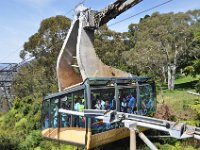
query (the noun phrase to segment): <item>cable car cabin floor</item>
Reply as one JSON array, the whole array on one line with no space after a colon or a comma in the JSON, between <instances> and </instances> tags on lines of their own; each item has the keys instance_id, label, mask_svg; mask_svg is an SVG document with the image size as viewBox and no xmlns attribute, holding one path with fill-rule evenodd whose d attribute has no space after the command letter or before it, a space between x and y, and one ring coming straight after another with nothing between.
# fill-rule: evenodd
<instances>
[{"instance_id":1,"label":"cable car cabin floor","mask_svg":"<svg viewBox=\"0 0 200 150\"><path fill-rule=\"evenodd\" d=\"M85 137L86 131L84 128L64 128L60 129L56 128L47 128L49 129L44 129L42 132L43 137L54 140L58 140L58 138L60 142L64 141L69 143L73 143L78 146L79 145L84 145L85 141ZM110 144L109 144L107 143L111 143L112 146L112 143L115 141L121 142L118 140L123 139L129 136L129 129L125 128L117 128L115 129L114 129L103 132L97 134L91 135L91 132L88 133L89 136L87 148L90 149L93 147L97 147L102 145L106 145L104 147L108 144L108 148ZM145 128L141 128L138 130L143 131L145 130ZM103 150L105 148L101 149Z\"/></svg>"},{"instance_id":2,"label":"cable car cabin floor","mask_svg":"<svg viewBox=\"0 0 200 150\"><path fill-rule=\"evenodd\" d=\"M71 127L69 128L59 128L61 129L55 128L48 128L42 131L42 133L43 137L48 138L54 139L56 140L60 139L59 140L68 142L72 143L76 143L82 145L86 144L85 143L85 139L86 129L84 128L75 128Z\"/></svg>"}]
</instances>

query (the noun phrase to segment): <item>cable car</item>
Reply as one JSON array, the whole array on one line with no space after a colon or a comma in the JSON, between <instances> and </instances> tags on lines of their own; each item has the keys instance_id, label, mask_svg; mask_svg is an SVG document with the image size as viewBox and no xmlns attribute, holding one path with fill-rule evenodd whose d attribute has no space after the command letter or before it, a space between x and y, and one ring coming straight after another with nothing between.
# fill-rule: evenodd
<instances>
[{"instance_id":1,"label":"cable car","mask_svg":"<svg viewBox=\"0 0 200 150\"><path fill-rule=\"evenodd\" d=\"M79 146L85 147L86 149L90 149L96 147L112 142L116 141L129 136L129 130L125 128L120 124L116 123L112 124L104 123L101 119L89 118L61 113L57 110L61 109L71 110L79 112L83 111L83 109L90 109L113 110L134 114L150 116L155 112L156 102L156 98L155 85L150 77L138 77L136 76L128 78L114 78L116 77L108 78L88 78L83 82L72 87L70 87L61 92L52 94L45 97L43 101L42 108L42 115L41 119L42 131L42 136L45 138Z\"/></svg>"}]
</instances>

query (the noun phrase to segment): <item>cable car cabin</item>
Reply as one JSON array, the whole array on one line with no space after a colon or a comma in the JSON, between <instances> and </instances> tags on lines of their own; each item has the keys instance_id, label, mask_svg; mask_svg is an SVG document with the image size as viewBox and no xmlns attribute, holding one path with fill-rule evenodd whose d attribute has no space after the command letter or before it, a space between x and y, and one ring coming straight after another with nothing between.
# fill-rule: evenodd
<instances>
[{"instance_id":1,"label":"cable car cabin","mask_svg":"<svg viewBox=\"0 0 200 150\"><path fill-rule=\"evenodd\" d=\"M155 95L156 97L155 89L155 85L153 81L148 77L133 77L129 78L88 78L82 83L76 86L69 88L62 92L56 93L46 97L43 101L42 112L42 137L50 139L65 142L79 146L83 146L89 149L108 143L124 138L129 136L129 130L121 126L121 124L106 124L101 120L93 118L85 118L80 116L70 115L58 112L59 108L80 112L84 109L94 109L111 110L115 110L123 112L136 114L143 115L152 115L155 111Z\"/></svg>"}]
</instances>

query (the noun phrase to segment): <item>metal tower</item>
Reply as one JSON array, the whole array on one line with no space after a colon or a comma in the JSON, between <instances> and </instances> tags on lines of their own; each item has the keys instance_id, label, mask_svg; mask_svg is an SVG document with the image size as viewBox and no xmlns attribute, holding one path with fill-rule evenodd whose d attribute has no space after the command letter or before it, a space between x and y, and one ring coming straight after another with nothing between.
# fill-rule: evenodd
<instances>
[{"instance_id":1,"label":"metal tower","mask_svg":"<svg viewBox=\"0 0 200 150\"><path fill-rule=\"evenodd\" d=\"M6 111L6 110L11 108L11 102L14 98L15 97L12 93L10 89L16 73L17 71L18 64L16 63L0 63L0 111Z\"/></svg>"}]
</instances>

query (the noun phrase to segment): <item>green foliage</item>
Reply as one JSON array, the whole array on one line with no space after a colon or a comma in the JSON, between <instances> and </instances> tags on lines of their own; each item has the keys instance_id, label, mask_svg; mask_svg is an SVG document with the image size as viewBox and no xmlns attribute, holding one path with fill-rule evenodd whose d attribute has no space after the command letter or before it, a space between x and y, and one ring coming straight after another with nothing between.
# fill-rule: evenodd
<instances>
[{"instance_id":1,"label":"green foliage","mask_svg":"<svg viewBox=\"0 0 200 150\"><path fill-rule=\"evenodd\" d=\"M195 71L193 66L188 66L184 68L184 73L187 75L193 75Z\"/></svg>"},{"instance_id":2,"label":"green foliage","mask_svg":"<svg viewBox=\"0 0 200 150\"><path fill-rule=\"evenodd\" d=\"M198 60L194 60L193 64L194 62L193 66L195 71L196 76L198 74L200 74L200 59L196 59Z\"/></svg>"},{"instance_id":3,"label":"green foliage","mask_svg":"<svg viewBox=\"0 0 200 150\"><path fill-rule=\"evenodd\" d=\"M199 94L200 93L200 78L196 85L196 90Z\"/></svg>"},{"instance_id":4,"label":"green foliage","mask_svg":"<svg viewBox=\"0 0 200 150\"><path fill-rule=\"evenodd\" d=\"M31 36L28 41L24 44L24 48L20 54L21 58L24 59L30 55L36 58L27 64L18 71L13 89L16 94L20 97L28 96L29 95L33 95L36 97L41 97L48 93L51 93L57 91L56 68L56 61L63 42L66 36L70 26L71 20L63 16L57 16L55 17L51 17L43 20L37 33Z\"/></svg>"},{"instance_id":5,"label":"green foliage","mask_svg":"<svg viewBox=\"0 0 200 150\"><path fill-rule=\"evenodd\" d=\"M200 117L200 99L197 99L195 103L195 105L194 103L191 107L196 111L198 116ZM199 118L198 117L198 119L199 119Z\"/></svg>"},{"instance_id":6,"label":"green foliage","mask_svg":"<svg viewBox=\"0 0 200 150\"><path fill-rule=\"evenodd\" d=\"M37 61L32 61L30 65L29 63L27 66L21 68L16 76L15 81L13 85L13 89L16 94L18 97L22 97L30 95L34 95L36 97L41 97L48 93L54 92L57 91L57 87L56 78L55 71L56 73L55 67L52 71L54 70L55 72L50 75L50 72L45 70L49 69L43 64Z\"/></svg>"},{"instance_id":7,"label":"green foliage","mask_svg":"<svg viewBox=\"0 0 200 150\"><path fill-rule=\"evenodd\" d=\"M40 117L38 117L40 114L40 108L41 100L32 98L33 97L29 96L21 99L17 97L14 101L12 109L0 118L0 136L2 137L0 143L1 146L6 149L22 149L20 144L21 142L23 148L24 147L28 139L29 141L31 136L33 137L37 135L35 134L40 132L34 130L40 129ZM32 138L33 142L35 141ZM37 112L36 110L37 107Z\"/></svg>"},{"instance_id":8,"label":"green foliage","mask_svg":"<svg viewBox=\"0 0 200 150\"><path fill-rule=\"evenodd\" d=\"M195 61L194 59L192 66L189 66L185 67L184 71L186 74L187 76L189 74L195 77L196 75L197 77L200 73L200 59L196 59ZM200 77L199 80L196 85L195 90L196 88L196 92L200 93Z\"/></svg>"},{"instance_id":9,"label":"green foliage","mask_svg":"<svg viewBox=\"0 0 200 150\"><path fill-rule=\"evenodd\" d=\"M34 149L37 150L83 150L83 148L79 148L74 146L64 144L52 141L43 140L39 143L41 144L36 148Z\"/></svg>"},{"instance_id":10,"label":"green foliage","mask_svg":"<svg viewBox=\"0 0 200 150\"><path fill-rule=\"evenodd\" d=\"M179 85L183 85L182 87L177 89L173 91L170 91L163 87L163 90L160 91L157 98L158 99L157 110L157 116L162 117L159 113L164 111L161 106L163 105L163 103L168 106L169 110L169 114L172 116L176 116L176 120L181 121L194 126L200 126L200 100L197 96L190 94L187 93L188 89L189 91L193 90L193 88L190 83L191 83L197 79L191 76L183 76L176 81L176 86ZM199 143L197 142L196 144L195 140L190 139L182 140L178 140L170 138L163 138L161 139L156 139L156 141L155 145L156 145L158 149L164 150L173 149L171 150L183 149L192 150L200 148L199 147Z\"/></svg>"},{"instance_id":11,"label":"green foliage","mask_svg":"<svg viewBox=\"0 0 200 150\"><path fill-rule=\"evenodd\" d=\"M71 23L70 19L69 19L64 16L57 16L55 17L51 17L42 21L40 25L40 27L37 33L36 33L29 38L29 41L24 44L24 48L21 52L21 57L24 58L23 56L25 56L28 54L30 54L36 58L44 59L46 60L40 60L45 63L45 62L48 63L48 62L47 58L51 58L50 60L53 58L57 57L57 55L60 50L60 48L64 39L65 38ZM49 56L46 54L50 54Z\"/></svg>"},{"instance_id":12,"label":"green foliage","mask_svg":"<svg viewBox=\"0 0 200 150\"><path fill-rule=\"evenodd\" d=\"M196 31L198 32L195 32L195 37L199 42L200 40L200 31Z\"/></svg>"},{"instance_id":13,"label":"green foliage","mask_svg":"<svg viewBox=\"0 0 200 150\"><path fill-rule=\"evenodd\" d=\"M11 135L5 134L0 133L0 142L1 150L16 150L17 148L17 147L19 141Z\"/></svg>"},{"instance_id":14,"label":"green foliage","mask_svg":"<svg viewBox=\"0 0 200 150\"><path fill-rule=\"evenodd\" d=\"M56 142L48 141L43 139L42 140L40 126L41 128L40 121L41 99L39 98L35 98L32 96L26 96L28 97L20 98L16 98L14 101L12 109L8 112L2 116L0 118L0 146L2 150L35 150L33 149L40 150L58 150L62 149L71 150L79 150L75 147L64 144L60 144Z\"/></svg>"},{"instance_id":15,"label":"green foliage","mask_svg":"<svg viewBox=\"0 0 200 150\"><path fill-rule=\"evenodd\" d=\"M198 41L196 40L194 34L199 27L199 23L197 19L193 19L199 17L199 10L195 10L187 13L169 13L165 14L155 13L150 16L145 17L137 24L133 24L129 25L129 43L133 43L131 45L132 47L122 55L124 59L128 66L134 66L137 73L141 75L145 74L149 74L159 79L164 82L168 79L172 79L167 81L171 84L175 83L170 81L174 80L175 75L178 70L187 66L191 65L193 60L200 57ZM185 68L185 73L189 73L194 70L190 67ZM174 68L170 70L170 66L174 66ZM168 73L171 72L171 75Z\"/></svg>"},{"instance_id":16,"label":"green foliage","mask_svg":"<svg viewBox=\"0 0 200 150\"><path fill-rule=\"evenodd\" d=\"M198 79L199 78L189 75L188 76L181 74L176 74L180 76L176 77L176 79L175 84L178 85L186 83L196 82ZM192 87L193 86L189 87L192 88Z\"/></svg>"},{"instance_id":17,"label":"green foliage","mask_svg":"<svg viewBox=\"0 0 200 150\"><path fill-rule=\"evenodd\" d=\"M193 64L195 72L193 73L196 75L200 74L200 59L198 59L194 61L194 66ZM196 85L196 92L200 93L200 77Z\"/></svg>"},{"instance_id":18,"label":"green foliage","mask_svg":"<svg viewBox=\"0 0 200 150\"><path fill-rule=\"evenodd\" d=\"M41 133L41 131L39 130L33 130L31 133L26 136L25 140L22 141L19 145L19 149L22 150L26 150L30 149L29 150L33 149L39 145L41 140L42 140Z\"/></svg>"},{"instance_id":19,"label":"green foliage","mask_svg":"<svg viewBox=\"0 0 200 150\"><path fill-rule=\"evenodd\" d=\"M103 26L96 32L95 37L94 43L95 49L97 54L104 63L110 66L113 66L117 68L121 68L121 66L125 65L124 59L122 58L122 54L123 52L128 50L129 49L129 45L128 36L126 33L120 33L112 31L105 25L106 26ZM122 68L125 69L127 68Z\"/></svg>"},{"instance_id":20,"label":"green foliage","mask_svg":"<svg viewBox=\"0 0 200 150\"><path fill-rule=\"evenodd\" d=\"M38 32L29 38L29 41L24 44L24 48L19 55L24 59L30 55L37 58L29 62L19 69L14 82L12 89L15 93L17 97L13 102L13 106L10 111L0 116L0 149L23 150L32 150L36 149L41 150L50 150L67 149L71 150L76 149L76 147L60 144L42 139L41 134L40 126L41 106L42 100L44 95L57 91L57 87L56 72L55 68L56 62L57 57L64 39L68 31L70 24L70 20L63 16L57 16L46 19L42 22Z\"/></svg>"},{"instance_id":21,"label":"green foliage","mask_svg":"<svg viewBox=\"0 0 200 150\"><path fill-rule=\"evenodd\" d=\"M188 150L195 150L197 149L191 146L187 146L189 145L185 146L179 142L176 142L175 145L166 144L162 144L162 145L158 143L155 144L159 150L183 150L181 149Z\"/></svg>"}]
</instances>

